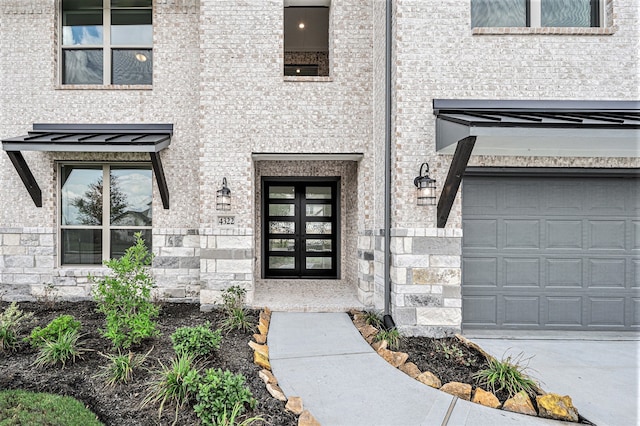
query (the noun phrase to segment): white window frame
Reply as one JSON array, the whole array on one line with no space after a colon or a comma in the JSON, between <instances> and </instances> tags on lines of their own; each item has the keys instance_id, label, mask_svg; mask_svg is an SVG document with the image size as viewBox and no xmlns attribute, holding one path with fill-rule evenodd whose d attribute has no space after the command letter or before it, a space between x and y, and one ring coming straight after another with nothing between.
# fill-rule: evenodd
<instances>
[{"instance_id":1,"label":"white window frame","mask_svg":"<svg viewBox=\"0 0 640 426\"><path fill-rule=\"evenodd\" d=\"M103 182L109 182L110 178L110 171L111 167L125 167L138 168L146 170L152 170L151 164L143 162L88 162L64 161L57 164L57 218L58 264L62 267L81 267L86 268L97 267L101 267L103 264L79 264L63 263L62 240L62 231L65 229L101 229L102 233L102 261L110 259L111 249L111 240L110 231L115 229L138 230L153 230L153 217L151 226L135 226L131 225L121 226L112 226L110 222L110 202L106 203L103 200L110 200L110 185L103 184L103 197L102 216L103 220L101 225L62 225L62 166L82 167L83 166L102 167L102 176ZM151 191L153 195L153 178ZM150 247L152 242L148 241Z\"/></svg>"},{"instance_id":2,"label":"white window frame","mask_svg":"<svg viewBox=\"0 0 640 426\"><path fill-rule=\"evenodd\" d=\"M135 50L136 49L153 51L153 44L149 45L111 45L111 0L103 0L103 6L102 10L103 18L103 45L77 47L79 46L65 46L63 43L63 0L59 1L59 13L60 18L58 23L59 45L60 46L59 55L58 66L59 84L63 87L73 86L75 84L64 84L64 50L83 50L102 49L103 53L103 81L102 85L94 84L90 85L94 87L107 86L115 86L112 82L112 51L119 49ZM121 10L129 9L134 10L151 10L153 14L153 6L145 8L139 7L117 7L112 9Z\"/></svg>"}]
</instances>

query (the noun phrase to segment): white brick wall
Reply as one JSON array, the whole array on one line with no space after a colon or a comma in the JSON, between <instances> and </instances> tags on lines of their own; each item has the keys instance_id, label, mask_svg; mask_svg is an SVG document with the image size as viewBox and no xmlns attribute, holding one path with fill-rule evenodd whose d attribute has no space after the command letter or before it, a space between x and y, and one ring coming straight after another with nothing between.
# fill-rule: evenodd
<instances>
[{"instance_id":1,"label":"white brick wall","mask_svg":"<svg viewBox=\"0 0 640 426\"><path fill-rule=\"evenodd\" d=\"M260 165L252 160L251 153L362 153L363 159L350 166L301 163L274 172L304 175L340 174L344 186L342 281L357 291L361 301L383 307L384 148L385 2L381 0L334 0L330 12L330 77L303 81L283 77L283 0L155 0L153 89L73 88L58 86L57 0L1 0L0 5L0 138L22 135L36 122L99 123L174 123L174 137L162 156L171 198L171 208L164 211L154 182L154 252L158 257L154 270L160 297L201 298L203 305L211 304L225 286L236 284L248 289L250 298L260 273L259 185ZM436 228L435 208L416 207L413 180L421 163L428 161L440 191L452 157L435 153L435 119L432 112L433 98L504 99L639 99L638 49L640 11L635 0L607 0L608 28L600 35L559 35L471 30L469 0L394 0L392 176L392 281L396 320L407 332L447 332L459 328L461 211L459 194L445 230ZM104 273L104 268L59 268L58 261L56 161L148 161L145 154L25 153L25 157L43 192L43 208L35 208L6 154L0 154L0 287L21 296L38 293L48 281L64 287L69 298L88 294L87 273ZM470 165L525 166L640 167L638 159L501 157L473 156ZM217 226L216 194L225 176L232 193L233 226Z\"/></svg>"}]
</instances>

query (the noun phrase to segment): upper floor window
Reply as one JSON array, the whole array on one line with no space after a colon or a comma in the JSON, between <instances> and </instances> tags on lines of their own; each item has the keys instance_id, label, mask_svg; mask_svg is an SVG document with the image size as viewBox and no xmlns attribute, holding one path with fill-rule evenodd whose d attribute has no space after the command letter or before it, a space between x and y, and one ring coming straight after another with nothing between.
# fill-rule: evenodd
<instances>
[{"instance_id":1,"label":"upper floor window","mask_svg":"<svg viewBox=\"0 0 640 426\"><path fill-rule=\"evenodd\" d=\"M284 76L329 76L329 0L319 0L302 2L298 0L286 0L284 11Z\"/></svg>"},{"instance_id":2,"label":"upper floor window","mask_svg":"<svg viewBox=\"0 0 640 426\"><path fill-rule=\"evenodd\" d=\"M152 0L62 0L62 29L61 52L62 84L89 85L150 85L152 81L152 40L153 36L152 21Z\"/></svg>"},{"instance_id":3,"label":"upper floor window","mask_svg":"<svg viewBox=\"0 0 640 426\"><path fill-rule=\"evenodd\" d=\"M601 1L597 0L471 0L471 15L472 27L599 27L601 20Z\"/></svg>"}]
</instances>

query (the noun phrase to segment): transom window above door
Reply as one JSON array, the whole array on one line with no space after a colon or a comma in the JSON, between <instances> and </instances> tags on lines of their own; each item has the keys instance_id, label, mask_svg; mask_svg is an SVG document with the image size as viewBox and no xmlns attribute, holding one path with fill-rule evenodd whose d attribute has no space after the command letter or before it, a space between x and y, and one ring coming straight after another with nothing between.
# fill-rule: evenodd
<instances>
[{"instance_id":1,"label":"transom window above door","mask_svg":"<svg viewBox=\"0 0 640 426\"><path fill-rule=\"evenodd\" d=\"M309 181L304 178L263 178L262 238L263 254L262 269L264 278L338 278L339 246L339 193L338 186L339 178L317 178Z\"/></svg>"},{"instance_id":2,"label":"transom window above door","mask_svg":"<svg viewBox=\"0 0 640 426\"><path fill-rule=\"evenodd\" d=\"M61 0L61 6L61 84L66 85L151 85L153 55L152 0Z\"/></svg>"}]
</instances>

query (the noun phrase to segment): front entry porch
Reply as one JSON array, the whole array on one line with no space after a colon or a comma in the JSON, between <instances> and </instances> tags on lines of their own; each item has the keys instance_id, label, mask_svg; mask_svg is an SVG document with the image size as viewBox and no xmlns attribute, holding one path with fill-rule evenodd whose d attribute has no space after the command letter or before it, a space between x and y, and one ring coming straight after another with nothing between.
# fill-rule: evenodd
<instances>
[{"instance_id":1,"label":"front entry porch","mask_svg":"<svg viewBox=\"0 0 640 426\"><path fill-rule=\"evenodd\" d=\"M267 307L274 311L303 312L343 312L353 309L363 309L368 308L358 300L356 287L352 285L346 285L344 281L338 280L260 280L256 283L252 306L258 308Z\"/></svg>"}]
</instances>

